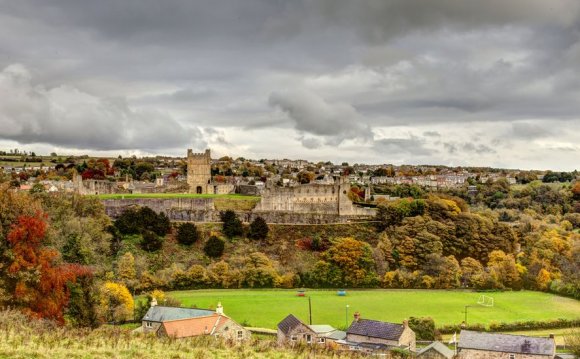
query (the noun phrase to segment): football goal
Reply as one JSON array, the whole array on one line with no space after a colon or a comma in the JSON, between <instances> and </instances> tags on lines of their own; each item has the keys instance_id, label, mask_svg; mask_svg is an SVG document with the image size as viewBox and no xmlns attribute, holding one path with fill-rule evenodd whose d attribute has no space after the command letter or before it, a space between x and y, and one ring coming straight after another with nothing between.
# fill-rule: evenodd
<instances>
[{"instance_id":1,"label":"football goal","mask_svg":"<svg viewBox=\"0 0 580 359\"><path fill-rule=\"evenodd\" d=\"M480 295L478 299L477 304L488 307L493 307L494 305L494 298L490 296L484 295Z\"/></svg>"}]
</instances>

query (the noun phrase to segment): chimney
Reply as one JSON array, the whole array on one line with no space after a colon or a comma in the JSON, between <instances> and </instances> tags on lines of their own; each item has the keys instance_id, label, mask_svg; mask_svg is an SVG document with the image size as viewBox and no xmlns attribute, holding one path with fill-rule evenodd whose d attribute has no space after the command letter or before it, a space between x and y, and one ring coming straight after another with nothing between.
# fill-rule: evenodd
<instances>
[{"instance_id":1,"label":"chimney","mask_svg":"<svg viewBox=\"0 0 580 359\"><path fill-rule=\"evenodd\" d=\"M550 333L549 336L550 339L554 339L555 337L553 333Z\"/></svg>"},{"instance_id":2,"label":"chimney","mask_svg":"<svg viewBox=\"0 0 580 359\"><path fill-rule=\"evenodd\" d=\"M152 307L154 307L158 305L157 301L155 297L153 297L151 302L150 305Z\"/></svg>"},{"instance_id":3,"label":"chimney","mask_svg":"<svg viewBox=\"0 0 580 359\"><path fill-rule=\"evenodd\" d=\"M223 315L224 314L223 307L221 303L222 302L218 302L216 309L216 313L220 315Z\"/></svg>"},{"instance_id":4,"label":"chimney","mask_svg":"<svg viewBox=\"0 0 580 359\"><path fill-rule=\"evenodd\" d=\"M354 321L358 322L360 320L361 316L359 312L357 310L354 314Z\"/></svg>"},{"instance_id":5,"label":"chimney","mask_svg":"<svg viewBox=\"0 0 580 359\"><path fill-rule=\"evenodd\" d=\"M403 321L403 326L404 328L408 328L409 327L408 322L408 320L406 319L404 320Z\"/></svg>"}]
</instances>

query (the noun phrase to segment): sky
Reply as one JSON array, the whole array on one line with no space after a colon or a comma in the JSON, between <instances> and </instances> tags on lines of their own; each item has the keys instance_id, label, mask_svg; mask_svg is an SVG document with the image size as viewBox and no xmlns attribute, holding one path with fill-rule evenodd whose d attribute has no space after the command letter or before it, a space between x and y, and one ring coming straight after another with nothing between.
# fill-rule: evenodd
<instances>
[{"instance_id":1,"label":"sky","mask_svg":"<svg viewBox=\"0 0 580 359\"><path fill-rule=\"evenodd\" d=\"M283 158L355 163L426 164L532 169L580 170L580 1L576 0L235 0L0 0L0 149L16 148L41 153L108 155L185 155L187 147L199 151L211 147L213 157Z\"/></svg>"}]
</instances>

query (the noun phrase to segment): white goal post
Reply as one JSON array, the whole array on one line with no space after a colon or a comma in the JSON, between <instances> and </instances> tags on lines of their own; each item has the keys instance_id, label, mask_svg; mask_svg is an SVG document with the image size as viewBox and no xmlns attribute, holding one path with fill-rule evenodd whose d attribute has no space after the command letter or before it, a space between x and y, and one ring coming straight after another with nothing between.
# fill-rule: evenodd
<instances>
[{"instance_id":1,"label":"white goal post","mask_svg":"<svg viewBox=\"0 0 580 359\"><path fill-rule=\"evenodd\" d=\"M494 305L494 298L490 296L484 295L480 295L478 299L477 304L488 307L493 307Z\"/></svg>"}]
</instances>

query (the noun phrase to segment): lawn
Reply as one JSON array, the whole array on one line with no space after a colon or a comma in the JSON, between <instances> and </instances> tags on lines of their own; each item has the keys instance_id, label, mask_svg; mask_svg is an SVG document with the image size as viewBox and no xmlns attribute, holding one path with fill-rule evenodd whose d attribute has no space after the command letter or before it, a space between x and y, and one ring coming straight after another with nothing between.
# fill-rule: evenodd
<instances>
[{"instance_id":1,"label":"lawn","mask_svg":"<svg viewBox=\"0 0 580 359\"><path fill-rule=\"evenodd\" d=\"M126 199L149 198L171 199L176 198L205 198L228 199L243 200L254 201L258 201L261 197L236 194L200 194L178 193L144 193L142 194L108 194L96 195L100 199Z\"/></svg>"},{"instance_id":2,"label":"lawn","mask_svg":"<svg viewBox=\"0 0 580 359\"><path fill-rule=\"evenodd\" d=\"M179 299L184 306L196 306L202 308L214 308L219 300L223 304L225 313L246 326L272 328L288 314L292 313L304 321L308 321L308 297L312 302L312 317L314 324L328 324L338 327L345 327L345 323L350 322L355 311L361 312L361 317L394 322L399 322L408 317L432 317L438 326L461 323L464 318L464 307L468 304L468 323L476 323L489 324L493 321L504 322L566 318L580 318L580 301L546 293L526 291L516 292L486 293L494 298L495 307L484 307L477 304L480 293L465 291L421 290L348 290L345 297L336 296L336 291L307 291L307 297L298 297L295 290L193 290L171 292L170 296Z\"/></svg>"}]
</instances>

